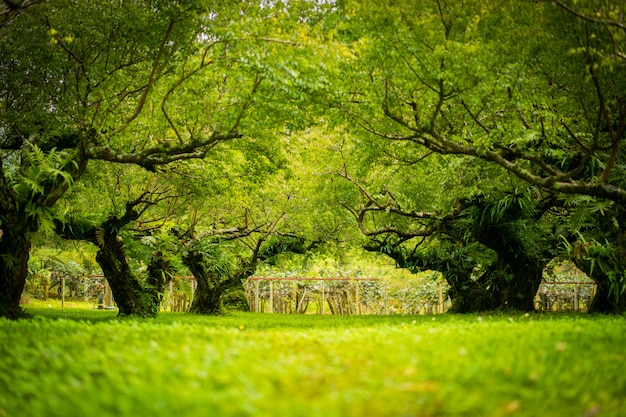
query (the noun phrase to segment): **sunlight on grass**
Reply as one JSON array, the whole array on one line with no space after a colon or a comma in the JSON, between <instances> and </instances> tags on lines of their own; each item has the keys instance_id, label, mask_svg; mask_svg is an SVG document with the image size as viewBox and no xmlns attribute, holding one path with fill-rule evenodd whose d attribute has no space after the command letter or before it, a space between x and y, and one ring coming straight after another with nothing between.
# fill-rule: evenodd
<instances>
[{"instance_id":1,"label":"sunlight on grass","mask_svg":"<svg viewBox=\"0 0 626 417\"><path fill-rule=\"evenodd\" d=\"M61 416L72 415L131 416L141 415L172 416L220 415L227 416L396 416L407 415L430 416L535 416L626 415L626 320L621 317L604 317L531 315L457 316L296 316L238 313L216 318L178 313L162 313L156 320L118 319L109 311L73 310L31 309L34 319L15 322L0 319L0 415Z\"/></svg>"},{"instance_id":2,"label":"sunlight on grass","mask_svg":"<svg viewBox=\"0 0 626 417\"><path fill-rule=\"evenodd\" d=\"M23 304L22 307L26 309L45 309L43 308L56 309L66 308L73 309L97 309L98 305L97 302L88 302L76 300L75 299L62 301L61 299L57 298L50 298L46 300L42 300L34 298L30 298L27 303Z\"/></svg>"}]
</instances>

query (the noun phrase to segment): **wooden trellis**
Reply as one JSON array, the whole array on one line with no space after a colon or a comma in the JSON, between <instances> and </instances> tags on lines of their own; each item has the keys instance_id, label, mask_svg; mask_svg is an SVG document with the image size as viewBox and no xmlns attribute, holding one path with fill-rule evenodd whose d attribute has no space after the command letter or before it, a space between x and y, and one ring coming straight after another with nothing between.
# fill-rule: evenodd
<instances>
[{"instance_id":1,"label":"wooden trellis","mask_svg":"<svg viewBox=\"0 0 626 417\"><path fill-rule=\"evenodd\" d=\"M295 302L295 308L291 309L302 314L306 309L303 305L307 305L314 295L317 299L317 312L325 315L327 306L335 314L361 314L366 312L361 299L361 289L364 282L375 282L381 280L377 278L319 278L297 277L252 277L247 279L247 296L251 311L258 312L286 312L284 300L288 298L291 305ZM287 288L276 288L275 282L289 282L293 284ZM300 282L311 282L316 284L315 288L299 287ZM337 288L328 284L338 282L348 284ZM269 288L262 291L261 286L262 282L267 282Z\"/></svg>"}]
</instances>

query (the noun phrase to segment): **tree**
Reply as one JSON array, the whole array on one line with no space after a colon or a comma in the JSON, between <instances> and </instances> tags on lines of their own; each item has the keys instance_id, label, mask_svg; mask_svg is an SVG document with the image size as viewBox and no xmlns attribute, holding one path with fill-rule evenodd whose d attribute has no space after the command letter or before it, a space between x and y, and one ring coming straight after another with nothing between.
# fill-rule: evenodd
<instances>
[{"instance_id":1,"label":"tree","mask_svg":"<svg viewBox=\"0 0 626 417\"><path fill-rule=\"evenodd\" d=\"M547 197L534 188L506 191L490 190L474 191L466 197L456 194L451 205L442 204L430 212L416 209L430 200L447 200L440 191L424 199L412 199L421 184L443 179L447 175L442 171L423 179L425 163L421 169L411 169L415 183L410 186L398 179L391 181L386 177L384 190L377 193L369 191L344 170L340 174L360 190L362 204L345 205L352 212L361 231L368 239L364 246L368 250L385 254L396 261L397 266L415 272L431 270L440 272L449 284L453 311L462 313L499 309L534 310L534 297L541 282L544 267L558 255L558 247L560 222L550 212L558 203L557 199ZM390 181L403 185L394 187Z\"/></svg>"},{"instance_id":2,"label":"tree","mask_svg":"<svg viewBox=\"0 0 626 417\"><path fill-rule=\"evenodd\" d=\"M203 314L223 314L223 298L227 291L235 289L243 290L242 282L256 272L257 266L262 262L270 261L274 257L284 252L305 253L313 248L314 242L307 245L304 239L299 237L276 234L275 228L280 218L264 231L242 228L208 231L190 239L182 236L186 250L182 253L183 262L192 273L198 284L191 307L191 312ZM251 238L247 245L241 245L245 239L254 234L259 234L257 238ZM242 240L239 246L244 246L237 249L235 245L237 240Z\"/></svg>"},{"instance_id":3,"label":"tree","mask_svg":"<svg viewBox=\"0 0 626 417\"><path fill-rule=\"evenodd\" d=\"M572 255L586 261L577 263L598 283L598 294L591 310L607 312L623 311L625 282L624 207L626 194L622 159L626 125L625 89L626 73L619 53L622 49L623 29L619 25L620 7L606 5L595 15L564 11L566 2L517 3L502 5L465 1L463 5L439 0L432 5L379 1L369 5L367 11L356 3L344 2L344 38L352 45L353 57L347 60L333 100L336 106L365 132L387 142L390 146L401 144L444 155L464 155L482 160L508 172L532 186L561 200L559 215L569 218L580 216L593 224L576 230L588 238L576 245ZM602 262L605 267L592 269Z\"/></svg>"},{"instance_id":4,"label":"tree","mask_svg":"<svg viewBox=\"0 0 626 417\"><path fill-rule=\"evenodd\" d=\"M25 282L31 238L36 231L53 229L53 206L86 171L89 161L98 160L143 166L147 171L155 171L158 166L182 160L202 158L218 144L243 137L255 127L268 123L268 113L247 117L265 77L264 60L268 55L280 56L279 48L291 43L267 36L277 29L278 19L268 19L288 6L281 3L260 5L244 1L227 4L180 1L155 1L149 6L138 0L110 3L87 3L70 0L57 0L46 2L20 2L4 2L0 41L0 164L3 170L0 179L0 316L17 317L20 313L19 298ZM295 1L294 11L283 20L292 26L311 13ZM258 46L274 44L272 51Z\"/></svg>"},{"instance_id":5,"label":"tree","mask_svg":"<svg viewBox=\"0 0 626 417\"><path fill-rule=\"evenodd\" d=\"M183 263L194 276L198 284L190 311L205 314L221 314L224 295L229 291L241 289L245 279L254 274L260 265L273 263L279 256L289 253L306 254L333 239L337 239L345 226L340 215L336 216L333 203L334 195L324 188L326 184L318 178L327 174L325 165L313 163L322 161L326 155L316 146L306 148L312 143L311 138L323 140L314 133L280 133L283 153L281 163L269 170L265 169L265 175L245 175L252 168L232 167L228 168L228 183L208 194L211 198L201 198L193 203L194 215L186 219L189 225L184 232L174 230L180 245L173 251L181 254Z\"/></svg>"},{"instance_id":6,"label":"tree","mask_svg":"<svg viewBox=\"0 0 626 417\"><path fill-rule=\"evenodd\" d=\"M149 263L146 281L139 279L129 263L126 246L121 236L123 230L129 223L137 221L147 209L168 197L165 193L146 191L136 199L127 202L122 215L110 214L106 220L100 223L96 223L85 218L75 218L68 216L62 221L57 221L57 234L66 239L85 241L94 244L98 249L96 260L110 286L121 316L135 315L145 317L155 317L160 308L163 292L172 275L172 268L169 259L161 252L155 250Z\"/></svg>"}]
</instances>

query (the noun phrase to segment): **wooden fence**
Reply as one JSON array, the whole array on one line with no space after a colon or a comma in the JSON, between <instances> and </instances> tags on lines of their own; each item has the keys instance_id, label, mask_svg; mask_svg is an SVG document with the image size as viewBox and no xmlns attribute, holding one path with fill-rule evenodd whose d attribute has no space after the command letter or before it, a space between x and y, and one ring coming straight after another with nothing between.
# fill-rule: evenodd
<instances>
[{"instance_id":1,"label":"wooden fence","mask_svg":"<svg viewBox=\"0 0 626 417\"><path fill-rule=\"evenodd\" d=\"M451 306L444 285L440 284L428 300L420 302L400 303L389 294L386 282L378 278L318 278L296 277L250 277L244 285L245 293L251 312L303 314L307 313L330 314L443 314ZM560 311L565 310L586 311L595 293L595 283L591 281L563 282L542 282L535 298L535 308L539 311ZM172 279L164 298L163 309L167 311L189 311L197 285L193 276L177 276L177 286ZM110 287L102 275L90 275L81 278L85 300L96 298L98 309L114 309L115 304ZM66 280L61 276L59 284L59 293L64 307L66 296Z\"/></svg>"},{"instance_id":2,"label":"wooden fence","mask_svg":"<svg viewBox=\"0 0 626 417\"><path fill-rule=\"evenodd\" d=\"M563 281L561 282L543 282L540 286L535 299L535 308L539 311L561 311L565 310L584 311L588 310L591 300L595 294L596 286L595 282L591 281L583 281L573 282Z\"/></svg>"},{"instance_id":3,"label":"wooden fence","mask_svg":"<svg viewBox=\"0 0 626 417\"><path fill-rule=\"evenodd\" d=\"M245 286L247 299L251 311L255 312L278 313L294 313L303 314L309 312L309 308L313 305L314 313L321 314L386 314L417 314L421 313L436 314L445 312L449 306L443 285L439 285L435 298L415 306L397 306L398 302L389 295L386 281L376 278L318 278L296 277L250 277Z\"/></svg>"}]
</instances>

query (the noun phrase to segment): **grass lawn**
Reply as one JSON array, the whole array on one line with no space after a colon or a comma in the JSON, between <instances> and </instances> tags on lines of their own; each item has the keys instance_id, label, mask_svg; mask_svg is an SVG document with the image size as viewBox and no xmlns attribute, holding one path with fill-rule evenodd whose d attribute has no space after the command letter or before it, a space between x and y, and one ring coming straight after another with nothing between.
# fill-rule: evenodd
<instances>
[{"instance_id":1,"label":"grass lawn","mask_svg":"<svg viewBox=\"0 0 626 417\"><path fill-rule=\"evenodd\" d=\"M181 313L161 313L157 320L115 319L115 312L79 309L30 308L33 319L16 321L0 320L0 416L112 416L411 416L626 416L626 317L590 317L582 315L397 316L297 316L237 313L221 317L205 317Z\"/></svg>"}]
</instances>

